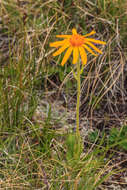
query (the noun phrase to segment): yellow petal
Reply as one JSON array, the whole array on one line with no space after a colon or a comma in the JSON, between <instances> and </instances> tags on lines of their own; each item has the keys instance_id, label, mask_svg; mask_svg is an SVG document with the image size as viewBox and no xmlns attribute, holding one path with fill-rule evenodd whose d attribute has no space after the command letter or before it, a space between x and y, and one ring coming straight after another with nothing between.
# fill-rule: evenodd
<instances>
[{"instance_id":1,"label":"yellow petal","mask_svg":"<svg viewBox=\"0 0 127 190\"><path fill-rule=\"evenodd\" d=\"M57 50L53 55L54 56L56 56L62 53L65 49L69 47L70 45L71 44L67 43L66 44Z\"/></svg>"},{"instance_id":2,"label":"yellow petal","mask_svg":"<svg viewBox=\"0 0 127 190\"><path fill-rule=\"evenodd\" d=\"M79 52L77 47L74 47L73 50L73 64L76 64L78 60L79 56Z\"/></svg>"},{"instance_id":3,"label":"yellow petal","mask_svg":"<svg viewBox=\"0 0 127 190\"><path fill-rule=\"evenodd\" d=\"M91 42L99 44L104 44L105 46L106 42L102 41L89 38L85 38L85 40Z\"/></svg>"},{"instance_id":4,"label":"yellow petal","mask_svg":"<svg viewBox=\"0 0 127 190\"><path fill-rule=\"evenodd\" d=\"M96 46L89 42L85 41L85 44L87 44L92 47L95 51L101 54L102 54L102 51L97 48Z\"/></svg>"},{"instance_id":5,"label":"yellow petal","mask_svg":"<svg viewBox=\"0 0 127 190\"><path fill-rule=\"evenodd\" d=\"M87 45L83 44L83 48L84 46L86 50L87 48L88 52L89 52L95 56L96 56L98 55L94 53Z\"/></svg>"},{"instance_id":6,"label":"yellow petal","mask_svg":"<svg viewBox=\"0 0 127 190\"><path fill-rule=\"evenodd\" d=\"M89 33L83 36L85 37L90 36L96 33L94 30Z\"/></svg>"},{"instance_id":7,"label":"yellow petal","mask_svg":"<svg viewBox=\"0 0 127 190\"><path fill-rule=\"evenodd\" d=\"M66 63L70 56L72 52L73 48L74 47L69 47L65 54L61 63L62 66Z\"/></svg>"},{"instance_id":8,"label":"yellow petal","mask_svg":"<svg viewBox=\"0 0 127 190\"><path fill-rule=\"evenodd\" d=\"M82 63L84 66L87 62L87 55L83 47L79 47L80 56L81 56Z\"/></svg>"},{"instance_id":9,"label":"yellow petal","mask_svg":"<svg viewBox=\"0 0 127 190\"><path fill-rule=\"evenodd\" d=\"M51 43L50 42L50 47L57 47L62 46L65 42L66 44L66 40L62 40L64 41L59 41Z\"/></svg>"},{"instance_id":10,"label":"yellow petal","mask_svg":"<svg viewBox=\"0 0 127 190\"><path fill-rule=\"evenodd\" d=\"M72 35L56 35L56 37L61 38L71 38Z\"/></svg>"},{"instance_id":11,"label":"yellow petal","mask_svg":"<svg viewBox=\"0 0 127 190\"><path fill-rule=\"evenodd\" d=\"M72 34L75 35L77 34L77 32L75 28L72 29Z\"/></svg>"}]
</instances>

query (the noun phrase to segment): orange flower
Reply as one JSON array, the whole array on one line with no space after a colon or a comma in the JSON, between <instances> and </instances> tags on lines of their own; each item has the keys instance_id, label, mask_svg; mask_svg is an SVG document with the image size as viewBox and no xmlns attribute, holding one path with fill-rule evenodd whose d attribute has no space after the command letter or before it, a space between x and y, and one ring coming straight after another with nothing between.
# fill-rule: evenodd
<instances>
[{"instance_id":1,"label":"orange flower","mask_svg":"<svg viewBox=\"0 0 127 190\"><path fill-rule=\"evenodd\" d=\"M50 47L57 47L55 48L61 47L52 55L55 56L61 54L66 48L67 50L64 56L61 64L62 66L66 63L70 56L73 51L73 64L76 64L78 60L80 54L83 65L84 64L86 64L87 60L87 55L85 49L89 52L95 56L97 56L90 47L92 48L98 53L102 54L102 51L97 48L93 43L100 44L106 44L105 42L98 40L93 39L91 38L87 38L87 37L92 35L96 33L97 32L93 31L83 36L77 33L76 29L72 29L72 35L57 35L56 37L65 39L61 41L55 41L57 42L50 43Z\"/></svg>"}]
</instances>

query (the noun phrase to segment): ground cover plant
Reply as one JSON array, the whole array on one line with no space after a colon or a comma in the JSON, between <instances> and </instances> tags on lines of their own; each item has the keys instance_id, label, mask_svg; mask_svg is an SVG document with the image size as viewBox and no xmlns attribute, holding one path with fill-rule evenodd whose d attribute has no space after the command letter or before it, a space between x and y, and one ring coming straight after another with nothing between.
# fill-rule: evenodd
<instances>
[{"instance_id":1,"label":"ground cover plant","mask_svg":"<svg viewBox=\"0 0 127 190\"><path fill-rule=\"evenodd\" d=\"M112 0L114 1L96 0L89 1L81 0L42 0L2 0L0 3L0 106L0 189L36 189L67 190L72 189L76 190L115 189L121 188L126 190L127 184L127 169L126 164L127 160L127 143L126 139L127 135L127 127L126 123L127 111L127 87L126 83L127 79L126 69L127 49L126 29L127 21L127 6L126 1ZM80 117L80 132L83 143L83 147L77 153L78 144L75 137L76 123L75 115L76 97L76 81L74 75L76 71L76 65L72 65L72 58L61 68L61 64L64 54L54 57L52 55L55 51L48 45L56 40L56 35L70 34L74 27L80 35L84 35L95 29L94 39L107 42L105 46L96 45L103 53L97 57L91 56L86 48L87 57L87 61L81 74L81 102L79 115Z\"/></svg>"}]
</instances>

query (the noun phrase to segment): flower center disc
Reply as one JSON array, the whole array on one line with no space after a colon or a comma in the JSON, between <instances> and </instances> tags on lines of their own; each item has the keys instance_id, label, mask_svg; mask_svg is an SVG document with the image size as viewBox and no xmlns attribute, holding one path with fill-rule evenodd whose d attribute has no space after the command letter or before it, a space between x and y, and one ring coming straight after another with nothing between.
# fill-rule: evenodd
<instances>
[{"instance_id":1,"label":"flower center disc","mask_svg":"<svg viewBox=\"0 0 127 190\"><path fill-rule=\"evenodd\" d=\"M77 46L82 46L84 42L84 38L80 35L79 34L75 34L71 36L73 37L70 38L70 42L72 46L79 47Z\"/></svg>"}]
</instances>

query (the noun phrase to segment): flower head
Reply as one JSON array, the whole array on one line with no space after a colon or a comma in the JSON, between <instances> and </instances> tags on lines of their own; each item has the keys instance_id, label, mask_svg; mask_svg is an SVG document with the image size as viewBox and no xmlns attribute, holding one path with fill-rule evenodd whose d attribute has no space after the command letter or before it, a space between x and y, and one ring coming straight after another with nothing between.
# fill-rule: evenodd
<instances>
[{"instance_id":1,"label":"flower head","mask_svg":"<svg viewBox=\"0 0 127 190\"><path fill-rule=\"evenodd\" d=\"M58 41L51 43L50 42L50 47L54 47L56 48L61 47L52 55L55 56L56 56L60 54L65 50L66 50L66 52L61 63L62 66L66 63L69 58L72 52L73 54L73 64L76 64L78 60L79 56L81 56L82 64L86 64L87 60L87 55L85 50L86 50L95 56L97 56L97 54L95 52L102 54L102 51L96 47L93 43L98 44L107 44L103 41L97 40L92 38L88 38L88 36L95 34L95 31L93 31L83 36L77 33L76 29L72 29L72 35L58 35L55 37L62 38L64 39L62 41Z\"/></svg>"}]
</instances>

